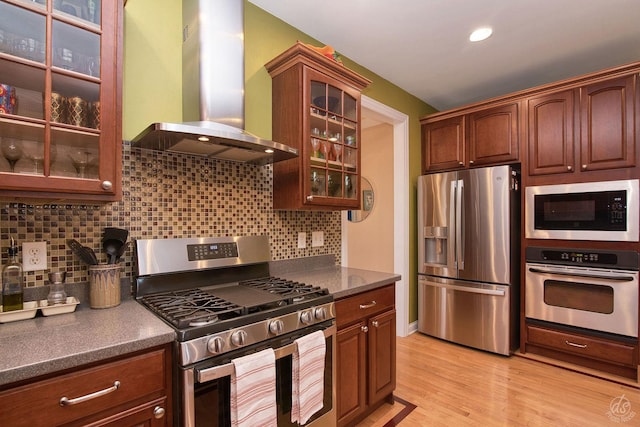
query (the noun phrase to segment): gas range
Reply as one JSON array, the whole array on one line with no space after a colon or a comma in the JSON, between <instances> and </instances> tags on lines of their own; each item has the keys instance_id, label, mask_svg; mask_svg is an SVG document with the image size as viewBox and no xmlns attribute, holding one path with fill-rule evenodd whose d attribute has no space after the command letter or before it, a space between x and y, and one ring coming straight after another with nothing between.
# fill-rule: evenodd
<instances>
[{"instance_id":1,"label":"gas range","mask_svg":"<svg viewBox=\"0 0 640 427\"><path fill-rule=\"evenodd\" d=\"M327 289L270 276L268 265L270 255L267 236L240 237L136 240L136 253L138 268L135 287L136 299L176 330L179 365L185 366L235 350L251 346L273 338L283 336L316 324L328 321L335 317L333 298Z\"/></svg>"}]
</instances>

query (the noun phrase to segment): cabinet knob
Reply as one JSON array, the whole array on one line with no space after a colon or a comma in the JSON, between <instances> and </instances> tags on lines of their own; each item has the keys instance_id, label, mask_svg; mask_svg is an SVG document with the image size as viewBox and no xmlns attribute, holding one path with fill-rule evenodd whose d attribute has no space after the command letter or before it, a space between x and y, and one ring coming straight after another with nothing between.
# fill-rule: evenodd
<instances>
[{"instance_id":1,"label":"cabinet knob","mask_svg":"<svg viewBox=\"0 0 640 427\"><path fill-rule=\"evenodd\" d=\"M372 325L377 328L379 325L378 321L372 321Z\"/></svg>"},{"instance_id":2,"label":"cabinet knob","mask_svg":"<svg viewBox=\"0 0 640 427\"><path fill-rule=\"evenodd\" d=\"M460 166L463 166L464 164L461 160L459 163Z\"/></svg>"},{"instance_id":3,"label":"cabinet knob","mask_svg":"<svg viewBox=\"0 0 640 427\"><path fill-rule=\"evenodd\" d=\"M474 162L475 161L471 160L470 159L469 164L474 164Z\"/></svg>"},{"instance_id":4,"label":"cabinet knob","mask_svg":"<svg viewBox=\"0 0 640 427\"><path fill-rule=\"evenodd\" d=\"M368 327L366 326L362 326L361 329L362 332L367 333L368 331Z\"/></svg>"},{"instance_id":5,"label":"cabinet knob","mask_svg":"<svg viewBox=\"0 0 640 427\"><path fill-rule=\"evenodd\" d=\"M573 167L572 169L572 166L568 165L570 166L567 166L567 170L570 171L572 171Z\"/></svg>"},{"instance_id":6,"label":"cabinet knob","mask_svg":"<svg viewBox=\"0 0 640 427\"><path fill-rule=\"evenodd\" d=\"M587 165L585 164L583 164L582 167L583 170L586 170L587 169Z\"/></svg>"},{"instance_id":7,"label":"cabinet knob","mask_svg":"<svg viewBox=\"0 0 640 427\"><path fill-rule=\"evenodd\" d=\"M307 201L311 201L313 200L313 196L311 195L310 195L306 197Z\"/></svg>"},{"instance_id":8,"label":"cabinet knob","mask_svg":"<svg viewBox=\"0 0 640 427\"><path fill-rule=\"evenodd\" d=\"M156 407L155 407L153 412L154 416L154 418L159 419L160 419L164 416L165 412L165 409L162 407L158 406Z\"/></svg>"},{"instance_id":9,"label":"cabinet knob","mask_svg":"<svg viewBox=\"0 0 640 427\"><path fill-rule=\"evenodd\" d=\"M112 190L113 186L112 182L110 181L103 181L101 185L104 190L108 191Z\"/></svg>"}]
</instances>

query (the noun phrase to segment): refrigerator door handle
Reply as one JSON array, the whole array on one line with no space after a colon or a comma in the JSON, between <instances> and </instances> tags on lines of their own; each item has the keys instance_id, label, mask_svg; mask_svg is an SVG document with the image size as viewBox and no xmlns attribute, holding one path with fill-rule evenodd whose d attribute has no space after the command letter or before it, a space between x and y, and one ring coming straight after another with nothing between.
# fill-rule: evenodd
<instances>
[{"instance_id":1,"label":"refrigerator door handle","mask_svg":"<svg viewBox=\"0 0 640 427\"><path fill-rule=\"evenodd\" d=\"M456 213L458 209L456 205L457 181L453 180L450 184L450 190L449 205L450 209L449 216L449 225L448 246L447 263L450 268L457 269L456 248L455 249L456 244L457 228L454 226L456 218Z\"/></svg>"},{"instance_id":2,"label":"refrigerator door handle","mask_svg":"<svg viewBox=\"0 0 640 427\"><path fill-rule=\"evenodd\" d=\"M464 270L464 228L464 211L465 211L463 202L464 190L464 180L458 180L457 190L456 211L457 209L456 218L456 247L457 255L456 257L458 270Z\"/></svg>"},{"instance_id":3,"label":"refrigerator door handle","mask_svg":"<svg viewBox=\"0 0 640 427\"><path fill-rule=\"evenodd\" d=\"M458 291L477 294L481 294L495 296L505 296L505 290L501 289L496 290L479 288L449 284L437 283L425 280L421 280L419 283L427 286L441 288Z\"/></svg>"}]
</instances>

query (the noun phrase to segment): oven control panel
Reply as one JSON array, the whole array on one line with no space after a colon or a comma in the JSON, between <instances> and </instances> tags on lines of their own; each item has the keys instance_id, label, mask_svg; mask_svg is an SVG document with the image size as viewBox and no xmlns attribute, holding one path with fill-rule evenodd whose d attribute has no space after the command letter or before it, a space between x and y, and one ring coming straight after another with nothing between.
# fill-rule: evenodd
<instances>
[{"instance_id":1,"label":"oven control panel","mask_svg":"<svg viewBox=\"0 0 640 427\"><path fill-rule=\"evenodd\" d=\"M238 257L238 250L236 242L224 242L220 243L213 243L191 244L187 245L188 257L189 261L196 261Z\"/></svg>"},{"instance_id":2,"label":"oven control panel","mask_svg":"<svg viewBox=\"0 0 640 427\"><path fill-rule=\"evenodd\" d=\"M526 262L532 262L565 265L581 265L595 267L638 270L640 263L640 255L635 251L620 251L598 250L599 251L570 248L554 248L526 247Z\"/></svg>"}]
</instances>

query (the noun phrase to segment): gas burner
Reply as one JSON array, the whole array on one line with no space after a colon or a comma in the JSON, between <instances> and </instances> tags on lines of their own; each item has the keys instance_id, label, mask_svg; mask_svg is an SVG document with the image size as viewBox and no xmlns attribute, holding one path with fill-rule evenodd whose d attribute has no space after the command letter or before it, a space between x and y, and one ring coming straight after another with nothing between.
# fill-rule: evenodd
<instances>
[{"instance_id":1,"label":"gas burner","mask_svg":"<svg viewBox=\"0 0 640 427\"><path fill-rule=\"evenodd\" d=\"M275 277L267 277L258 279L243 281L239 284L267 291L267 292L281 296L284 302L286 300L288 304L292 304L302 302L308 298L312 298L326 294L326 291L318 287Z\"/></svg>"},{"instance_id":2,"label":"gas burner","mask_svg":"<svg viewBox=\"0 0 640 427\"><path fill-rule=\"evenodd\" d=\"M203 292L199 289L192 289L190 290L169 292L161 294L144 296L141 301L159 315L180 329L211 324L219 321L221 317L229 318L235 317L243 308L219 298L216 298L207 293Z\"/></svg>"}]
</instances>

